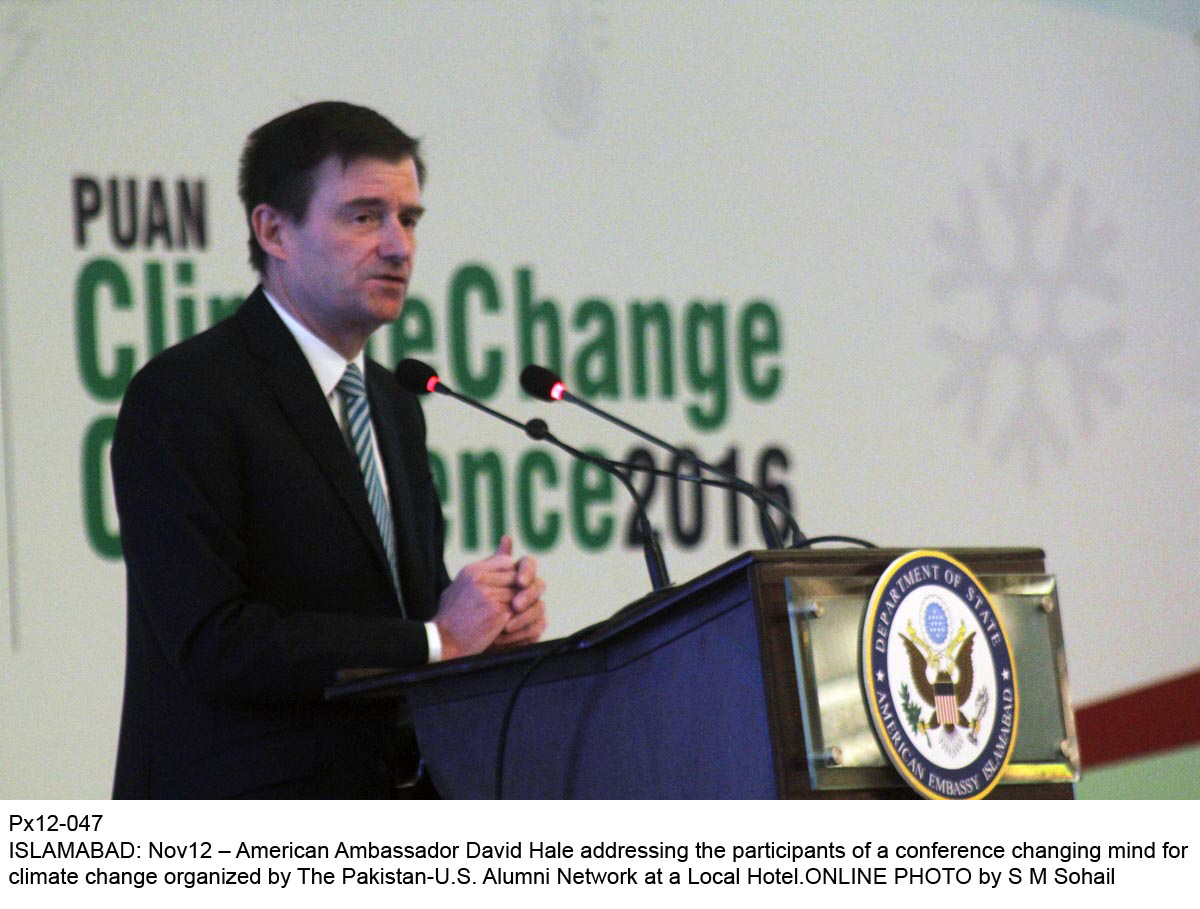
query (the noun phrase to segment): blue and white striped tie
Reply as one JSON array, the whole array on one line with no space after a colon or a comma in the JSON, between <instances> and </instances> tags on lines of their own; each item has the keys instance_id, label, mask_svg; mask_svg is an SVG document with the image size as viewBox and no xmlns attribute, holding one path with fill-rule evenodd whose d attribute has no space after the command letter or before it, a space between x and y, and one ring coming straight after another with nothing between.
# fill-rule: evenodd
<instances>
[{"instance_id":1,"label":"blue and white striped tie","mask_svg":"<svg viewBox=\"0 0 1200 909\"><path fill-rule=\"evenodd\" d=\"M400 588L393 523L387 499L376 462L372 441L370 411L363 375L356 364L350 363L336 388L342 395L351 443L357 457L372 512L379 529L395 589L403 610L403 599Z\"/></svg>"}]
</instances>

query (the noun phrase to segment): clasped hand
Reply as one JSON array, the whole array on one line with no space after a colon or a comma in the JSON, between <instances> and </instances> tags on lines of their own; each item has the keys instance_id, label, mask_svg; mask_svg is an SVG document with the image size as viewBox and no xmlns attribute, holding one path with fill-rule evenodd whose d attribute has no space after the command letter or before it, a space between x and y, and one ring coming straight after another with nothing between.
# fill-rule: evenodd
<instances>
[{"instance_id":1,"label":"clasped hand","mask_svg":"<svg viewBox=\"0 0 1200 909\"><path fill-rule=\"evenodd\" d=\"M448 659L478 653L489 648L509 647L533 642L539 639L546 627L545 606L542 597L546 584L538 575L536 559L528 555L516 560L512 557L513 541L506 535L502 539L495 553L487 558L464 567L442 594L434 621L442 640L442 659Z\"/></svg>"}]
</instances>

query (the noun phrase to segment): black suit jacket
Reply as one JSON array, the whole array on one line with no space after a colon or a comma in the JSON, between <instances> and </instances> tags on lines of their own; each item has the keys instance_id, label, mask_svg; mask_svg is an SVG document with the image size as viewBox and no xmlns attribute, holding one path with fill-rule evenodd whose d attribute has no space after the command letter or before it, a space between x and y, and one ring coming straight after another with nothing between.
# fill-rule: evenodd
<instances>
[{"instance_id":1,"label":"black suit jacket","mask_svg":"<svg viewBox=\"0 0 1200 909\"><path fill-rule=\"evenodd\" d=\"M380 538L357 466L302 351L259 288L231 318L153 358L132 381L122 404L112 450L113 476L127 572L128 610L126 677L114 791L116 797L224 797L283 785L290 794L349 797L387 794L396 761L396 707L388 704L329 705L321 694L340 668L420 665L428 659L424 626L449 580L442 559L443 522L429 467L422 414L415 396L400 389L386 368L368 361L366 377L373 418L390 490L407 618L401 617Z\"/></svg>"}]
</instances>

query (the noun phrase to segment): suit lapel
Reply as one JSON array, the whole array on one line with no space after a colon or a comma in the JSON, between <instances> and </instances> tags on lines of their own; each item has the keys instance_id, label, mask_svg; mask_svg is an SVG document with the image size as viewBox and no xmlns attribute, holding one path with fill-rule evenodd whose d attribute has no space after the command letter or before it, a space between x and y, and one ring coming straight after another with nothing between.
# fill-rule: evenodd
<instances>
[{"instance_id":1,"label":"suit lapel","mask_svg":"<svg viewBox=\"0 0 1200 909\"><path fill-rule=\"evenodd\" d=\"M401 410L397 387L393 379L381 365L368 361L368 389L374 425L388 483L396 538L399 573L410 618L429 618L425 604L435 602L430 570L423 560L428 547L422 545L408 480L417 470L412 462L412 439L399 424L398 416Z\"/></svg>"},{"instance_id":2,"label":"suit lapel","mask_svg":"<svg viewBox=\"0 0 1200 909\"><path fill-rule=\"evenodd\" d=\"M332 416L328 404L308 363L296 342L260 290L254 292L237 311L250 351L258 361L260 375L298 436L336 492L375 555L378 566L388 580L387 587L391 589L390 573L378 528L371 510L358 466Z\"/></svg>"}]
</instances>

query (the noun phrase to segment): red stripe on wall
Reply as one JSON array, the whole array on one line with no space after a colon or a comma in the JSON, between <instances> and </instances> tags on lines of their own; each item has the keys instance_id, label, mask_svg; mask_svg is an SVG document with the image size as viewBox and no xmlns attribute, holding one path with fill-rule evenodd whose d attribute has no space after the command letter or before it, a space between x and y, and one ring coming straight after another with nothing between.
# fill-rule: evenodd
<instances>
[{"instance_id":1,"label":"red stripe on wall","mask_svg":"<svg viewBox=\"0 0 1200 909\"><path fill-rule=\"evenodd\" d=\"M1200 670L1153 684L1110 699L1089 704L1076 710L1076 723L1082 766L1088 768L1158 752L1200 743Z\"/></svg>"}]
</instances>

